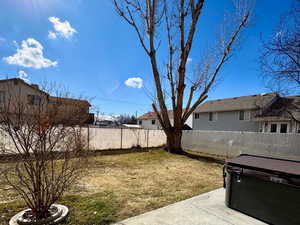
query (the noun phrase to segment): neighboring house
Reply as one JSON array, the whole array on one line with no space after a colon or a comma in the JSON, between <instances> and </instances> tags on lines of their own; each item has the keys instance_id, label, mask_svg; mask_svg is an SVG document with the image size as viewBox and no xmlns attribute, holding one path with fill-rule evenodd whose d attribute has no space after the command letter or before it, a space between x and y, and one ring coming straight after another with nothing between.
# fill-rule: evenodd
<instances>
[{"instance_id":1,"label":"neighboring house","mask_svg":"<svg viewBox=\"0 0 300 225\"><path fill-rule=\"evenodd\" d=\"M275 101L268 107L264 109L261 113L256 116L256 121L260 122L261 126L261 132L282 133L300 133L300 96L289 96L287 97L277 97Z\"/></svg>"},{"instance_id":2,"label":"neighboring house","mask_svg":"<svg viewBox=\"0 0 300 225\"><path fill-rule=\"evenodd\" d=\"M138 126L139 125L144 129L162 129L159 121L155 112L148 112L137 118L138 122Z\"/></svg>"},{"instance_id":3,"label":"neighboring house","mask_svg":"<svg viewBox=\"0 0 300 225\"><path fill-rule=\"evenodd\" d=\"M59 97L49 96L49 103L48 101L50 108L51 106L53 107L60 112L61 112L61 122L62 124L65 119L72 122L72 119L76 122L77 121L85 121L86 124L93 124L94 122L94 114L90 113L89 112L89 108L91 107L90 103L86 100L70 98ZM68 115L71 115L75 118L73 118L68 118Z\"/></svg>"},{"instance_id":4,"label":"neighboring house","mask_svg":"<svg viewBox=\"0 0 300 225\"><path fill-rule=\"evenodd\" d=\"M31 114L30 110L34 109L42 102L47 102L49 95L45 92L41 90L35 85L30 85L20 79L15 79L10 79L0 80L0 107L2 111L6 107L7 107L5 110L10 113L14 113L16 109L16 105L24 105L24 109L26 114ZM32 107L26 107L30 105Z\"/></svg>"},{"instance_id":5,"label":"neighboring house","mask_svg":"<svg viewBox=\"0 0 300 225\"><path fill-rule=\"evenodd\" d=\"M6 107L6 111L10 113L15 113L16 108L20 108L21 104L23 109L27 111L25 113L29 115L33 113L35 109L41 109L47 111L49 115L56 110L59 115L59 123L67 120L70 121L68 112L76 112L76 116L81 117L86 119L84 123L92 123L93 119L93 114L90 114L89 111L90 103L87 101L78 99L66 98L54 97L43 91L35 84L29 84L21 79L17 78L10 79L0 80L0 109Z\"/></svg>"},{"instance_id":6,"label":"neighboring house","mask_svg":"<svg viewBox=\"0 0 300 225\"><path fill-rule=\"evenodd\" d=\"M161 125L159 121L155 112L149 112L137 118L138 122L138 126L139 125L144 129L162 129ZM192 116L190 116L187 120L185 124L184 129L191 129L192 127ZM171 120L171 124L173 124L173 112L174 111L170 110L168 112L170 120Z\"/></svg>"},{"instance_id":7,"label":"neighboring house","mask_svg":"<svg viewBox=\"0 0 300 225\"><path fill-rule=\"evenodd\" d=\"M266 132L280 133L299 132L299 125L295 119L300 117L294 104L296 104L300 107L298 96L282 97L274 93L262 94L254 95L208 101L199 106L193 113L193 130L234 131ZM287 109L294 114L294 118L288 113Z\"/></svg>"}]
</instances>

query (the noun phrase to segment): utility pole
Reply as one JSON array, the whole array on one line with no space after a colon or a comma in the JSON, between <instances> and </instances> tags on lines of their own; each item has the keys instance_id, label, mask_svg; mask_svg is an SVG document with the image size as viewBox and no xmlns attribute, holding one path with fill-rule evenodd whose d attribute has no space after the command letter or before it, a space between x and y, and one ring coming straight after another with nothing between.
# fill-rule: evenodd
<instances>
[{"instance_id":1,"label":"utility pole","mask_svg":"<svg viewBox=\"0 0 300 225\"><path fill-rule=\"evenodd\" d=\"M135 117L136 121L136 124L138 124L137 115L137 110L136 113Z\"/></svg>"}]
</instances>

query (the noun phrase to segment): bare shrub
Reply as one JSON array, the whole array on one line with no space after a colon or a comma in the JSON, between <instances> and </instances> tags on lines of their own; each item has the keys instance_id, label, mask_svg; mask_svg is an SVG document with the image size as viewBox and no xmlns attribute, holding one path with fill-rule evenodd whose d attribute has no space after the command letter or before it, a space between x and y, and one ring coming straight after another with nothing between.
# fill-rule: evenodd
<instances>
[{"instance_id":1,"label":"bare shrub","mask_svg":"<svg viewBox=\"0 0 300 225\"><path fill-rule=\"evenodd\" d=\"M10 163L3 175L5 180L22 198L31 210L33 216L37 219L47 218L49 215L49 209L51 205L59 200L81 174L83 165L86 161L86 155L85 146L86 138L81 128L87 119L88 114L83 112L83 107L80 105L86 103L83 101L77 101L64 98L66 94L62 91L55 89L57 96L52 98L45 92L37 88L33 95L28 95L24 90L29 86L20 80L15 79L7 82L5 86L1 86L1 91L4 91L5 97L1 104L0 123L0 131L6 135L6 138L1 137L0 150L4 155L12 155L15 163ZM75 101L77 104L67 104L71 101Z\"/></svg>"}]
</instances>

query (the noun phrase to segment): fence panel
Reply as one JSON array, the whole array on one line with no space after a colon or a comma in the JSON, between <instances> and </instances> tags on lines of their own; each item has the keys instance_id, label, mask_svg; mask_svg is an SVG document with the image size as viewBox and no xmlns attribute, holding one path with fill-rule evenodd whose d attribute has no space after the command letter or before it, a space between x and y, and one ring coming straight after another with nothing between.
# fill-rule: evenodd
<instances>
[{"instance_id":1,"label":"fence panel","mask_svg":"<svg viewBox=\"0 0 300 225\"><path fill-rule=\"evenodd\" d=\"M17 151L14 144L13 140L7 135L9 134L6 134L2 131L0 131L0 151L4 149L5 149L9 150L5 152L10 153L15 153L13 152L17 153Z\"/></svg>"},{"instance_id":2,"label":"fence panel","mask_svg":"<svg viewBox=\"0 0 300 225\"><path fill-rule=\"evenodd\" d=\"M161 130L148 130L149 134L148 132L148 147L156 147L161 146L165 144L166 144L166 137L165 133Z\"/></svg>"},{"instance_id":3,"label":"fence panel","mask_svg":"<svg viewBox=\"0 0 300 225\"><path fill-rule=\"evenodd\" d=\"M89 131L89 146L90 150L118 149L127 149L138 146L145 148L148 147L158 147L164 145L166 142L166 138L164 132L160 130L155 130L133 129L122 129L100 128L84 128L86 135Z\"/></svg>"},{"instance_id":4,"label":"fence panel","mask_svg":"<svg viewBox=\"0 0 300 225\"><path fill-rule=\"evenodd\" d=\"M245 132L214 131L198 131L194 130L192 131L184 131L182 141L183 148L204 153L220 155L229 157L233 157L243 153L246 154L252 154L266 156L278 157L294 159L300 159L300 134L275 134L267 133Z\"/></svg>"},{"instance_id":5,"label":"fence panel","mask_svg":"<svg viewBox=\"0 0 300 225\"><path fill-rule=\"evenodd\" d=\"M82 132L86 139L88 143L88 148L91 150L96 150L119 149L128 149L139 146L144 148L149 147L158 147L164 145L166 142L166 137L163 131L159 130L130 129L110 128L101 128L89 127L91 128L84 127L86 128L81 128ZM12 140L3 133L0 133L0 144L11 150L15 149Z\"/></svg>"}]
</instances>

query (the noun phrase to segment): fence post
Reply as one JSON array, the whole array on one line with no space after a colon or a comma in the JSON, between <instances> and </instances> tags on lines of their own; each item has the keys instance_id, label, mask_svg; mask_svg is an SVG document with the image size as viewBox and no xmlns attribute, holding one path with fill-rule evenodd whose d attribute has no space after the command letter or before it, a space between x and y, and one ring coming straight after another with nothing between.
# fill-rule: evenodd
<instances>
[{"instance_id":1,"label":"fence post","mask_svg":"<svg viewBox=\"0 0 300 225\"><path fill-rule=\"evenodd\" d=\"M87 132L88 146L88 152L90 149L90 134L89 125L87 125Z\"/></svg>"},{"instance_id":2,"label":"fence post","mask_svg":"<svg viewBox=\"0 0 300 225\"><path fill-rule=\"evenodd\" d=\"M147 129L147 150L149 147L149 129Z\"/></svg>"},{"instance_id":3,"label":"fence post","mask_svg":"<svg viewBox=\"0 0 300 225\"><path fill-rule=\"evenodd\" d=\"M120 132L121 130L121 136L120 145L120 149L122 149L122 145L123 133L123 129L122 126Z\"/></svg>"}]
</instances>

